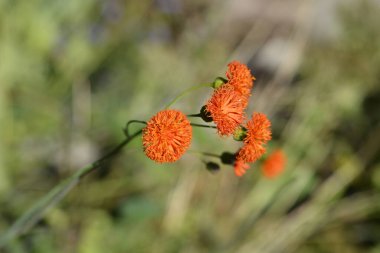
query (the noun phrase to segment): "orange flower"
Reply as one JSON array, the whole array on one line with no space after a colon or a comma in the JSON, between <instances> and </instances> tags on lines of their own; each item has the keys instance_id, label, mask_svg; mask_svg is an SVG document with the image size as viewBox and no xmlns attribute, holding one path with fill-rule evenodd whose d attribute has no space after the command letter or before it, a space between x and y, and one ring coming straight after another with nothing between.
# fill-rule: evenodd
<instances>
[{"instance_id":1,"label":"orange flower","mask_svg":"<svg viewBox=\"0 0 380 253\"><path fill-rule=\"evenodd\" d=\"M261 113L253 113L252 116L251 120L247 122L247 137L243 141L247 144L257 143L255 144L266 144L271 138L271 132L270 128L271 124L265 114Z\"/></svg>"},{"instance_id":2,"label":"orange flower","mask_svg":"<svg viewBox=\"0 0 380 253\"><path fill-rule=\"evenodd\" d=\"M285 154L280 150L276 150L267 158L263 165L262 170L265 177L270 178L274 178L277 176L283 171L285 167L286 159Z\"/></svg>"},{"instance_id":3,"label":"orange flower","mask_svg":"<svg viewBox=\"0 0 380 253\"><path fill-rule=\"evenodd\" d=\"M159 112L148 121L146 126L143 130L143 145L145 154L151 159L157 162L175 162L181 157L190 145L192 136L192 130L190 122L182 112L175 110L165 110Z\"/></svg>"},{"instance_id":4,"label":"orange flower","mask_svg":"<svg viewBox=\"0 0 380 253\"><path fill-rule=\"evenodd\" d=\"M246 162L254 162L260 158L265 152L266 150L263 146L261 142L256 142L248 144L247 144L242 147L239 151L237 157L237 159L240 159Z\"/></svg>"},{"instance_id":5,"label":"orange flower","mask_svg":"<svg viewBox=\"0 0 380 253\"><path fill-rule=\"evenodd\" d=\"M240 177L245 174L245 172L249 169L249 165L247 163L240 159L237 159L234 163L234 171L236 175L236 176Z\"/></svg>"},{"instance_id":6,"label":"orange flower","mask_svg":"<svg viewBox=\"0 0 380 253\"><path fill-rule=\"evenodd\" d=\"M249 97L253 86L253 80L256 80L255 79L251 74L250 70L249 69L246 65L241 63L237 61L232 61L232 62L228 64L228 69L226 72L226 76L228 80L228 83L232 85L236 91L238 91L241 95Z\"/></svg>"},{"instance_id":7,"label":"orange flower","mask_svg":"<svg viewBox=\"0 0 380 253\"><path fill-rule=\"evenodd\" d=\"M246 162L253 162L260 158L266 151L263 145L267 143L271 138L271 132L270 128L271 124L265 114L259 113L254 113L251 120L247 122L246 129L247 127L247 135L244 140L244 146L240 150L237 155L237 159L241 159Z\"/></svg>"},{"instance_id":8,"label":"orange flower","mask_svg":"<svg viewBox=\"0 0 380 253\"><path fill-rule=\"evenodd\" d=\"M210 113L211 116L217 127L218 133L221 135L231 135L244 119L245 99L239 93L235 91L231 85L226 84L219 88L215 90L211 98L206 105L206 111Z\"/></svg>"}]
</instances>

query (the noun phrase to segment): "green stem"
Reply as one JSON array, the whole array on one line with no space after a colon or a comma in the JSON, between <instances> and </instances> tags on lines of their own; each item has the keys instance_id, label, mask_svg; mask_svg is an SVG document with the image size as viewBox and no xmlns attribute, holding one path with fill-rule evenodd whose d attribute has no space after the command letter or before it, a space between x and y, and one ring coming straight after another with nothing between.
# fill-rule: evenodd
<instances>
[{"instance_id":1,"label":"green stem","mask_svg":"<svg viewBox=\"0 0 380 253\"><path fill-rule=\"evenodd\" d=\"M206 125L201 124L191 123L191 126L199 127L208 128L214 128L214 129L218 127L214 126Z\"/></svg>"},{"instance_id":2,"label":"green stem","mask_svg":"<svg viewBox=\"0 0 380 253\"><path fill-rule=\"evenodd\" d=\"M200 88L205 87L212 87L212 84L203 84L199 85L193 86L184 91L175 97L165 108L166 109L167 109L175 103L181 98L188 94L189 93Z\"/></svg>"},{"instance_id":3,"label":"green stem","mask_svg":"<svg viewBox=\"0 0 380 253\"><path fill-rule=\"evenodd\" d=\"M135 120L132 120L128 121L124 129L123 130L127 138L128 137L130 136L129 131L129 126L134 123L148 124L147 123L146 121Z\"/></svg>"},{"instance_id":4,"label":"green stem","mask_svg":"<svg viewBox=\"0 0 380 253\"><path fill-rule=\"evenodd\" d=\"M20 235L26 232L36 224L50 208L54 206L61 200L62 200L71 189L76 186L83 177L99 168L103 163L113 156L119 153L125 145L126 145L136 137L142 133L142 130L139 130L127 138L118 145L108 153L96 161L91 164L80 169L71 176L56 186L52 189L41 199L34 205L30 208L20 217L15 221L5 234L0 237L0 249L12 240L16 238Z\"/></svg>"},{"instance_id":5,"label":"green stem","mask_svg":"<svg viewBox=\"0 0 380 253\"><path fill-rule=\"evenodd\" d=\"M198 114L191 114L185 116L189 117L202 117L201 113L196 113Z\"/></svg>"}]
</instances>

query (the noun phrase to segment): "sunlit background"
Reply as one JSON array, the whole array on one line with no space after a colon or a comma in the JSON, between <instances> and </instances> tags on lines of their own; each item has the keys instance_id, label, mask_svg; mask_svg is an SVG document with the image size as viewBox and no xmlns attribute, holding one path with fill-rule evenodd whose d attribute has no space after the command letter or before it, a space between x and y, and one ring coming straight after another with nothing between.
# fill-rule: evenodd
<instances>
[{"instance_id":1,"label":"sunlit background","mask_svg":"<svg viewBox=\"0 0 380 253\"><path fill-rule=\"evenodd\" d=\"M197 253L202 252L311 252L380 252L380 3L376 0L287 0L206 0L64 0L0 0L0 238L11 227L12 223L56 185L81 167L95 160L125 138L122 130L129 119L147 120L164 107L180 92L194 85L211 82L218 76L224 76L228 61L235 60L248 64L256 78L248 112L264 112L272 122L273 138L268 147L268 152L281 147L287 157L285 172L275 179L269 180L262 176L260 160L240 179L235 176L231 166L223 166L216 174L206 170L204 162L219 160L198 156L196 151L219 153L236 151L240 145L231 139L218 137L214 129L195 129L191 149L175 164L157 164L144 156L139 137L99 170L88 176L61 201L52 207L35 226L9 242L0 251L10 253L34 252L38 253L171 252ZM172 107L183 110L186 114L197 113L211 94L211 89L200 89L182 99Z\"/></svg>"}]
</instances>

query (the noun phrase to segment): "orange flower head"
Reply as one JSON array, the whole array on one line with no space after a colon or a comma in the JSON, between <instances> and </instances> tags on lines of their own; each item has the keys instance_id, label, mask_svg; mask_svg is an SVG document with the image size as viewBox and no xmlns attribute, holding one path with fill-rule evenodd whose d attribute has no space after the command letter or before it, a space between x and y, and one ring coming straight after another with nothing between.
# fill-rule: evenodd
<instances>
[{"instance_id":1,"label":"orange flower head","mask_svg":"<svg viewBox=\"0 0 380 253\"><path fill-rule=\"evenodd\" d=\"M160 163L167 162L175 162L183 155L190 145L192 136L192 130L190 122L182 112L175 110L164 110L159 112L148 121L146 126L143 130L143 145L145 154L152 160Z\"/></svg>"},{"instance_id":2,"label":"orange flower head","mask_svg":"<svg viewBox=\"0 0 380 253\"><path fill-rule=\"evenodd\" d=\"M270 178L274 178L278 176L278 175L282 173L285 167L286 159L285 154L280 150L276 150L266 159L263 165L262 170L263 173L265 177Z\"/></svg>"},{"instance_id":3,"label":"orange flower head","mask_svg":"<svg viewBox=\"0 0 380 253\"><path fill-rule=\"evenodd\" d=\"M217 127L218 133L221 135L231 135L235 130L244 120L245 98L235 91L231 85L226 84L215 90L211 98L206 105L206 111L210 113L211 116Z\"/></svg>"},{"instance_id":4,"label":"orange flower head","mask_svg":"<svg viewBox=\"0 0 380 253\"><path fill-rule=\"evenodd\" d=\"M244 141L247 144L255 143L266 144L271 138L271 129L270 131L271 124L269 120L264 113L253 113L251 120L247 122L247 136Z\"/></svg>"},{"instance_id":5,"label":"orange flower head","mask_svg":"<svg viewBox=\"0 0 380 253\"><path fill-rule=\"evenodd\" d=\"M266 150L261 142L252 142L254 143L245 144L239 151L237 157L238 161L240 159L248 163L254 162L260 158L266 151Z\"/></svg>"},{"instance_id":6,"label":"orange flower head","mask_svg":"<svg viewBox=\"0 0 380 253\"><path fill-rule=\"evenodd\" d=\"M247 130L247 134L244 140L244 145L238 153L237 158L242 160L246 162L254 162L260 158L266 151L264 146L271 138L271 132L270 128L271 124L265 114L259 113L254 113L251 120L247 122L246 128Z\"/></svg>"},{"instance_id":7,"label":"orange flower head","mask_svg":"<svg viewBox=\"0 0 380 253\"><path fill-rule=\"evenodd\" d=\"M234 171L236 176L240 177L244 175L249 168L249 165L247 163L240 159L236 159L234 163Z\"/></svg>"},{"instance_id":8,"label":"orange flower head","mask_svg":"<svg viewBox=\"0 0 380 253\"><path fill-rule=\"evenodd\" d=\"M253 86L253 80L256 80L255 79L251 74L250 70L249 69L246 65L241 63L237 61L232 61L232 62L228 64L228 69L226 72L226 76L228 80L228 83L232 85L236 91L238 91L241 95L249 97Z\"/></svg>"}]
</instances>

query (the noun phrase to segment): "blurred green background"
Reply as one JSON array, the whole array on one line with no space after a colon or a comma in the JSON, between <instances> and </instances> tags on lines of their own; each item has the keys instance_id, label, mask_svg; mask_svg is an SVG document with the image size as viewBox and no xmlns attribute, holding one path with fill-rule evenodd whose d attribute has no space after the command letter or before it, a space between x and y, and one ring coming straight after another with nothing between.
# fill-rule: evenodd
<instances>
[{"instance_id":1,"label":"blurred green background","mask_svg":"<svg viewBox=\"0 0 380 253\"><path fill-rule=\"evenodd\" d=\"M117 156L95 173L87 177L62 201L50 209L40 222L30 230L8 244L0 252L74 252L83 253L126 252L369 252L380 252L380 4L377 0L360 1L244 0L233 1L167 0L65 0L0 0L0 236L4 234L13 222L57 184L81 167L93 161L124 138L122 130L126 122L132 119L147 120L179 93L192 85L210 82L217 76L223 76L229 61L238 60L248 64L257 79L248 112L265 112L272 121L274 137L268 149L282 148L287 155L286 172L275 180L263 179L260 170L261 162L257 162L242 179L236 178L231 167L225 166L217 173L207 172L202 159L190 152L175 164L155 164L143 155L140 139L136 139ZM191 149L219 153L226 151L235 152L239 145L231 140L219 138L212 129L195 129ZM173 106L187 113L196 113L212 92L206 89L196 91Z\"/></svg>"}]
</instances>

